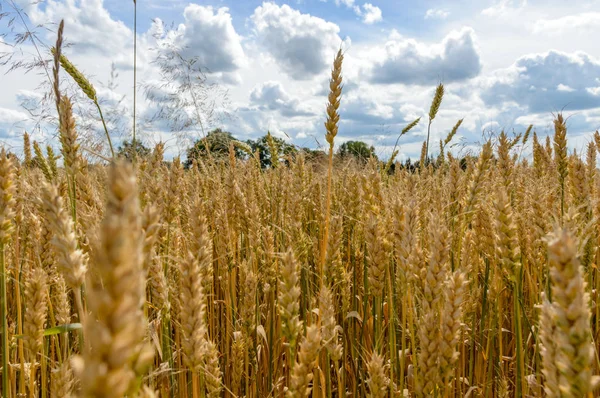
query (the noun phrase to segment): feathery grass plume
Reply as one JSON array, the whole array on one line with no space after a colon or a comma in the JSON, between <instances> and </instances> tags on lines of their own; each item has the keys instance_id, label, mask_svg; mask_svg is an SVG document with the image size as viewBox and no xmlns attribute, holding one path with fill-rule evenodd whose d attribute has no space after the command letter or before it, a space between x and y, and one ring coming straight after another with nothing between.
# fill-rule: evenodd
<instances>
[{"instance_id":1,"label":"feathery grass plume","mask_svg":"<svg viewBox=\"0 0 600 398\"><path fill-rule=\"evenodd\" d=\"M36 165L40 168L44 176L48 182L53 182L53 177L52 172L49 166L37 141L33 141L34 154L36 155L35 160Z\"/></svg>"},{"instance_id":2,"label":"feathery grass plume","mask_svg":"<svg viewBox=\"0 0 600 398\"><path fill-rule=\"evenodd\" d=\"M554 127L555 131L554 138L554 143L555 161L559 178L561 201L561 220L564 215L565 207L565 181L568 174L567 145L567 130L565 122L561 113L559 113L554 120Z\"/></svg>"},{"instance_id":3,"label":"feathery grass plume","mask_svg":"<svg viewBox=\"0 0 600 398\"><path fill-rule=\"evenodd\" d=\"M79 362L78 371L81 382L83 397L113 397L125 395L135 378L140 353L146 329L146 322L141 304L145 296L142 263L143 237L141 227L141 216L134 172L130 164L120 162L111 166L109 178L108 197L98 250L94 264L94 270L98 277L89 280L87 292L89 314L83 322L87 345L83 351L83 357Z\"/></svg>"},{"instance_id":4,"label":"feathery grass plume","mask_svg":"<svg viewBox=\"0 0 600 398\"><path fill-rule=\"evenodd\" d=\"M2 340L1 344L2 350L1 354L2 358L2 396L10 396L9 383L9 376L8 359L9 355L8 338L8 321L7 280L5 256L6 252L6 246L9 242L13 229L12 221L15 215L15 198L16 188L14 184L15 172L15 167L13 159L8 157L3 147L0 151L0 305L2 321Z\"/></svg>"},{"instance_id":5,"label":"feathery grass plume","mask_svg":"<svg viewBox=\"0 0 600 398\"><path fill-rule=\"evenodd\" d=\"M367 370L369 377L366 381L368 388L367 397L372 398L384 398L388 396L387 390L389 381L385 373L384 358L383 356L373 351L369 360L366 364Z\"/></svg>"},{"instance_id":6,"label":"feathery grass plume","mask_svg":"<svg viewBox=\"0 0 600 398\"><path fill-rule=\"evenodd\" d=\"M40 268L35 268L30 273L25 284L25 300L26 310L23 322L23 331L25 336L24 345L27 350L30 354L31 361L36 362L37 356L42 350L44 332L48 306L47 299L47 277L45 271Z\"/></svg>"},{"instance_id":7,"label":"feathery grass plume","mask_svg":"<svg viewBox=\"0 0 600 398\"><path fill-rule=\"evenodd\" d=\"M329 231L331 200L333 164L333 159L334 139L338 132L339 115L338 111L340 104L342 89L342 70L343 54L340 48L333 62L333 67L330 80L330 91L328 96L327 113L327 118L325 123L326 133L326 140L329 144L328 161L327 188L324 230L320 246L319 275L320 283L322 283L323 275L323 269L325 265Z\"/></svg>"},{"instance_id":8,"label":"feathery grass plume","mask_svg":"<svg viewBox=\"0 0 600 398\"><path fill-rule=\"evenodd\" d=\"M321 339L320 330L317 325L309 325L306 330L306 335L300 345L300 349L297 357L297 361L292 370L291 380L289 388L286 394L287 398L303 398L310 395L311 389L309 385L313 378L313 371L319 352Z\"/></svg>"},{"instance_id":9,"label":"feathery grass plume","mask_svg":"<svg viewBox=\"0 0 600 398\"><path fill-rule=\"evenodd\" d=\"M430 109L428 114L429 118L427 137L425 151L426 157L428 160L429 153L429 149L430 133L431 125L436 116L438 112L443 98L444 92L444 87L441 82L436 88L434 97L431 104Z\"/></svg>"},{"instance_id":10,"label":"feathery grass plume","mask_svg":"<svg viewBox=\"0 0 600 398\"><path fill-rule=\"evenodd\" d=\"M289 344L290 352L295 352L296 342L297 337L302 327L302 322L299 317L299 311L301 290L299 283L299 273L298 266L291 249L288 249L284 255L280 269L279 287L277 304L279 314L281 321L282 332Z\"/></svg>"},{"instance_id":11,"label":"feathery grass plume","mask_svg":"<svg viewBox=\"0 0 600 398\"><path fill-rule=\"evenodd\" d=\"M52 243L58 260L57 266L68 286L75 291L84 283L87 266L87 257L78 247L78 243L72 219L65 210L62 197L59 195L57 186L52 184L47 183L42 186L42 195L39 203L45 215L48 228L53 233Z\"/></svg>"},{"instance_id":12,"label":"feathery grass plume","mask_svg":"<svg viewBox=\"0 0 600 398\"><path fill-rule=\"evenodd\" d=\"M23 141L24 163L24 167L30 167L32 163L31 143L29 135L26 131L23 136Z\"/></svg>"},{"instance_id":13,"label":"feathery grass plume","mask_svg":"<svg viewBox=\"0 0 600 398\"><path fill-rule=\"evenodd\" d=\"M549 250L552 302L546 301L542 307L541 336L542 346L542 365L546 383L545 390L548 397L560 397L564 396L581 397L586 396L592 390L592 366L594 358L594 351L589 330L590 320L589 298L586 289L583 271L577 257L577 246L574 238L568 230L562 229L556 232L549 243Z\"/></svg>"}]
</instances>

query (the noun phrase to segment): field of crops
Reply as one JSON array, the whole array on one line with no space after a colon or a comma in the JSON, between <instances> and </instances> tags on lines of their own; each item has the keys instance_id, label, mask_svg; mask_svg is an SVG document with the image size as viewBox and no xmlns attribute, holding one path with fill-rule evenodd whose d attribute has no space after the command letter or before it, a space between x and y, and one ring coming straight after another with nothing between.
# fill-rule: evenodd
<instances>
[{"instance_id":1,"label":"field of crops","mask_svg":"<svg viewBox=\"0 0 600 398\"><path fill-rule=\"evenodd\" d=\"M600 369L597 340L600 327L598 248L600 240L600 180L595 163L600 146L598 131L583 155L567 151L567 122L557 113L552 136L540 141L532 128L511 137L503 132L484 142L474 156L458 159L445 149L456 129L433 151L426 141L418 167L406 168L392 161L340 161L332 156L339 123L338 109L342 96L342 52L333 63L324 133L329 151L323 162L312 162L301 154L285 156L270 142L271 167L262 169L259 157L239 142L231 145L230 156L204 156L185 169L180 159L164 160L162 143L148 157L88 162L81 151L71 101L57 89L61 66L93 102L95 89L60 52L60 38L54 64L55 92L60 125L60 158L25 139L22 157L0 153L1 375L3 396L44 397L285 397L583 397L594 396ZM433 121L444 93L440 84L428 115ZM235 148L248 151L243 160L235 156Z\"/></svg>"}]
</instances>

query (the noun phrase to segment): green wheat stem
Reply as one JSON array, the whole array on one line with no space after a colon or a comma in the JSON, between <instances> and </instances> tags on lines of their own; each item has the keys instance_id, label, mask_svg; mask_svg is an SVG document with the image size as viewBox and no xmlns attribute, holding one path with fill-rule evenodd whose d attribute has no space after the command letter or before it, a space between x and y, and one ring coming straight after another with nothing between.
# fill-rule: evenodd
<instances>
[{"instance_id":1,"label":"green wheat stem","mask_svg":"<svg viewBox=\"0 0 600 398\"><path fill-rule=\"evenodd\" d=\"M107 139L113 159L115 158L115 155L111 139L101 110L99 103L95 100L94 102L99 112L100 117L104 128Z\"/></svg>"}]
</instances>

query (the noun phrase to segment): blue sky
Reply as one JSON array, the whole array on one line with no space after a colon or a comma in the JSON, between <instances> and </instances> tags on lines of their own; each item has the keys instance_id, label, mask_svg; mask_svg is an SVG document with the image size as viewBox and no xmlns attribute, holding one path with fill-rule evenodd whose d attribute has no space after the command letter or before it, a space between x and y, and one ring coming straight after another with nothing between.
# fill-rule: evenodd
<instances>
[{"instance_id":1,"label":"blue sky","mask_svg":"<svg viewBox=\"0 0 600 398\"><path fill-rule=\"evenodd\" d=\"M157 40L152 35L174 22L175 34L158 40L172 40L212 70L209 78L228 90L232 117L219 123L242 140L264 135L267 130L298 145L315 147L324 142L323 126L329 70L335 52L341 45L345 52L344 71L345 86L340 113L342 121L337 142L360 139L375 146L380 157L388 156L400 130L410 121L426 115L436 83L443 81L447 92L432 130L434 141L444 137L459 118L464 118L453 151L475 150L484 132L522 132L530 122L541 137L551 132L552 113L562 109L568 117L570 148L581 149L600 124L600 49L595 38L600 36L600 1L485 0L481 1L306 0L271 1L219 0L212 1L138 0L139 81L157 82L157 68L151 63ZM28 0L14 0L28 12L31 25L66 21L65 37L73 45L64 52L98 85L100 97L118 107L123 127L130 124L132 108L132 81L133 2L120 0L48 0L35 4ZM40 96L37 86L44 76L17 71L1 75L3 90L0 100L0 139L18 151L23 130L29 129L39 141L52 142L51 126L44 131L36 131L18 101ZM171 156L183 152L164 123L145 126L141 133L148 143L166 140ZM423 123L401 140L400 158L418 157L427 125ZM119 74L117 88L102 85L108 78L113 61ZM154 107L141 97L138 107L140 117L151 114ZM54 32L41 33L40 39L52 43ZM0 32L7 32L4 20Z\"/></svg>"}]
</instances>

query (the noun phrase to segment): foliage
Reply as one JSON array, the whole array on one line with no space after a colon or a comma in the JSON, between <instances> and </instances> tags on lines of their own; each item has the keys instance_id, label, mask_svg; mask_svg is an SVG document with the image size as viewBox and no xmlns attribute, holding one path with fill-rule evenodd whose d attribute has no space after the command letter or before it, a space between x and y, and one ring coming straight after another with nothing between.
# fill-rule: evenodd
<instances>
[{"instance_id":1,"label":"foliage","mask_svg":"<svg viewBox=\"0 0 600 398\"><path fill-rule=\"evenodd\" d=\"M272 166L271 151L268 142L268 134L256 140L249 140L245 142L251 147L254 152L258 151L261 165L262 168L269 168ZM274 143L277 148L278 154L278 158L296 154L298 151L296 147L288 143L283 139L271 136Z\"/></svg>"},{"instance_id":2,"label":"foliage","mask_svg":"<svg viewBox=\"0 0 600 398\"><path fill-rule=\"evenodd\" d=\"M129 160L145 158L149 156L152 151L147 147L139 140L136 139L135 141L124 141L118 148L118 156L123 157Z\"/></svg>"},{"instance_id":3,"label":"foliage","mask_svg":"<svg viewBox=\"0 0 600 398\"><path fill-rule=\"evenodd\" d=\"M195 141L194 145L187 150L187 159L184 164L186 168L190 167L194 159L206 158L210 156L217 158L222 158L228 156L230 143L231 144L237 140L235 138L230 132L224 131L220 128L216 128L208 133L205 138L201 138ZM243 158L244 156L243 152L239 149L235 147L236 158Z\"/></svg>"},{"instance_id":4,"label":"foliage","mask_svg":"<svg viewBox=\"0 0 600 398\"><path fill-rule=\"evenodd\" d=\"M366 163L368 159L372 157L377 158L374 147L367 144L361 141L348 141L339 146L338 154L342 159L347 158L351 156L362 163Z\"/></svg>"}]
</instances>

